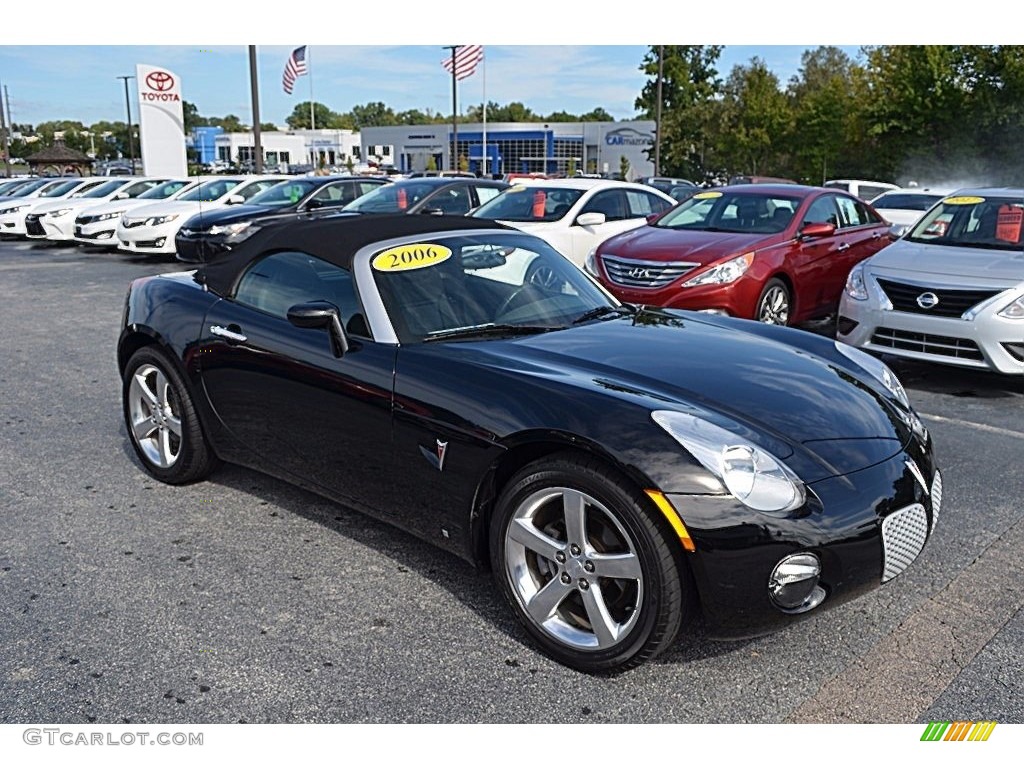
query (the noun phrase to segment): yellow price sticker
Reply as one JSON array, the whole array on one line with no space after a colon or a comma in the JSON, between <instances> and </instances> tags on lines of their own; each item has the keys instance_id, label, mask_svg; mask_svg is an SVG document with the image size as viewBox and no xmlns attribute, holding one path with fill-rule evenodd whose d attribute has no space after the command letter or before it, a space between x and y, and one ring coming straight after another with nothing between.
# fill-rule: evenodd
<instances>
[{"instance_id":1,"label":"yellow price sticker","mask_svg":"<svg viewBox=\"0 0 1024 768\"><path fill-rule=\"evenodd\" d=\"M398 246L384 251L373 258L372 266L376 271L388 272L413 270L433 266L451 258L452 252L449 248L437 244L417 243Z\"/></svg>"},{"instance_id":2,"label":"yellow price sticker","mask_svg":"<svg viewBox=\"0 0 1024 768\"><path fill-rule=\"evenodd\" d=\"M943 200L942 203L950 205L974 205L985 202L985 199L981 197L971 196L961 196L957 197L950 197Z\"/></svg>"},{"instance_id":3,"label":"yellow price sticker","mask_svg":"<svg viewBox=\"0 0 1024 768\"><path fill-rule=\"evenodd\" d=\"M692 195L693 199L708 199L717 198L722 196L722 192L711 191L703 192Z\"/></svg>"}]
</instances>

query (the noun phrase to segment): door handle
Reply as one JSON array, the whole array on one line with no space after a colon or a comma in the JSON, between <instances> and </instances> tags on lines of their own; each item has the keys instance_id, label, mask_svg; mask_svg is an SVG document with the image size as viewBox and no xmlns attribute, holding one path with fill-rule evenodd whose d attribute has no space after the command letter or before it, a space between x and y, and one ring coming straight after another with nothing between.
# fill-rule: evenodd
<instances>
[{"instance_id":1,"label":"door handle","mask_svg":"<svg viewBox=\"0 0 1024 768\"><path fill-rule=\"evenodd\" d=\"M851 246L847 243L842 243L838 245L837 249L840 253L841 252L848 250Z\"/></svg>"},{"instance_id":2,"label":"door handle","mask_svg":"<svg viewBox=\"0 0 1024 768\"><path fill-rule=\"evenodd\" d=\"M222 337L231 342L240 343L247 341L247 337L240 333L218 325L212 325L210 328L210 332L214 335Z\"/></svg>"}]
</instances>

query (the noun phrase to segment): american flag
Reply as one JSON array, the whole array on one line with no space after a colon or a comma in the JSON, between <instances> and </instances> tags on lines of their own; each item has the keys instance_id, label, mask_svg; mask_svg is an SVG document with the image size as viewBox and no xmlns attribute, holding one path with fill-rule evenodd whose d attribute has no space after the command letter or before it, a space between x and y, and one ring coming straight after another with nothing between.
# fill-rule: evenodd
<instances>
[{"instance_id":1,"label":"american flag","mask_svg":"<svg viewBox=\"0 0 1024 768\"><path fill-rule=\"evenodd\" d=\"M292 93L294 84L297 77L307 74L308 70L306 63L306 46L302 46L294 50L287 61L284 71L282 83L284 91L288 94Z\"/></svg>"},{"instance_id":2,"label":"american flag","mask_svg":"<svg viewBox=\"0 0 1024 768\"><path fill-rule=\"evenodd\" d=\"M483 45L467 45L458 47L453 56L448 57L441 62L444 68L450 73L454 72L456 80L461 80L472 76L475 72L477 66L484 58Z\"/></svg>"}]
</instances>

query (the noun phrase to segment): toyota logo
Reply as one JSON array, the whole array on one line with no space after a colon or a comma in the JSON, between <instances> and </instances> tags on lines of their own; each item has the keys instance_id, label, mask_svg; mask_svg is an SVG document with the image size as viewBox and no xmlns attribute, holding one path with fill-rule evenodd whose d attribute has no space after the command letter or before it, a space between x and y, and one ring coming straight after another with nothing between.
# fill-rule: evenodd
<instances>
[{"instance_id":1,"label":"toyota logo","mask_svg":"<svg viewBox=\"0 0 1024 768\"><path fill-rule=\"evenodd\" d=\"M939 302L939 298L932 292L927 292L917 296L916 303L923 309L930 309L936 306Z\"/></svg>"},{"instance_id":2,"label":"toyota logo","mask_svg":"<svg viewBox=\"0 0 1024 768\"><path fill-rule=\"evenodd\" d=\"M173 88L175 82L172 75L163 71L153 71L146 75L145 81L147 86L153 90L161 92L167 91Z\"/></svg>"},{"instance_id":3,"label":"toyota logo","mask_svg":"<svg viewBox=\"0 0 1024 768\"><path fill-rule=\"evenodd\" d=\"M645 268L636 267L628 270L627 274L630 278L637 279L650 279L651 275L650 270Z\"/></svg>"}]
</instances>

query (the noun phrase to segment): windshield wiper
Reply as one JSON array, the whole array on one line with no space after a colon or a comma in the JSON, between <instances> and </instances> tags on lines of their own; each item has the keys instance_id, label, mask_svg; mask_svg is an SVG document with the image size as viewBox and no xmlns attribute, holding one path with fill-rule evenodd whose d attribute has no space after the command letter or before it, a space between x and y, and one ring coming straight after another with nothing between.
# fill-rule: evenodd
<instances>
[{"instance_id":1,"label":"windshield wiper","mask_svg":"<svg viewBox=\"0 0 1024 768\"><path fill-rule=\"evenodd\" d=\"M619 306L607 306L597 307L587 311L572 321L573 325L578 324L610 314L636 314L638 310L635 306L625 303Z\"/></svg>"},{"instance_id":2,"label":"windshield wiper","mask_svg":"<svg viewBox=\"0 0 1024 768\"><path fill-rule=\"evenodd\" d=\"M477 325L454 328L434 332L429 334L424 338L424 342L486 336L529 335L543 333L555 330L561 330L562 326L543 326L485 323Z\"/></svg>"}]
</instances>

